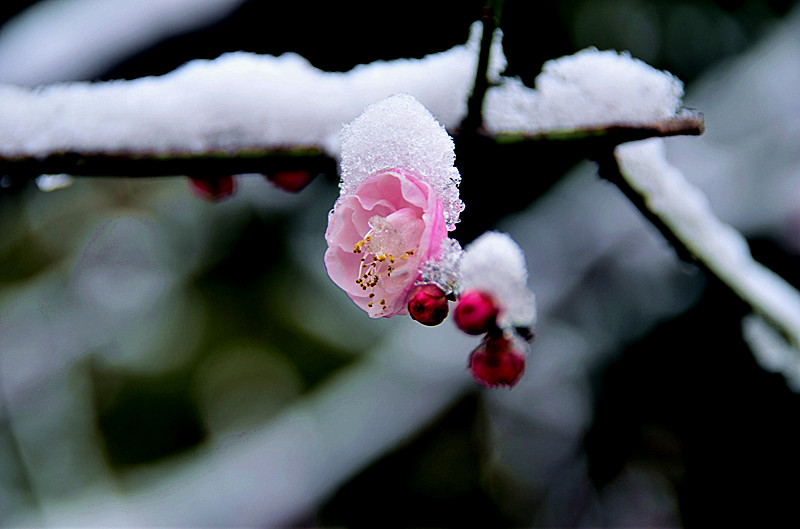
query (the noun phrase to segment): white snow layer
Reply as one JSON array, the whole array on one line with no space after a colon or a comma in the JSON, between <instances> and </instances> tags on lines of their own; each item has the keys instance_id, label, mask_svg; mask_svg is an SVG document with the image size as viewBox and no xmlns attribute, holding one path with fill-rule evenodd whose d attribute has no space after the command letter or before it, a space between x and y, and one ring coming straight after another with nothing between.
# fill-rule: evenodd
<instances>
[{"instance_id":1,"label":"white snow layer","mask_svg":"<svg viewBox=\"0 0 800 529\"><path fill-rule=\"evenodd\" d=\"M319 145L333 155L338 154L338 137L342 124L358 116L366 105L397 93L410 93L434 113L446 127L455 127L466 113L466 103L474 78L482 26L475 23L468 43L421 59L405 59L361 65L346 73L322 72L297 54L289 53L277 57L240 52L226 54L214 60L195 60L168 74L129 81L53 84L35 90L0 84L0 156L41 155L62 151L101 152L107 153L191 151L242 148L252 146ZM495 79L506 63L498 44L489 68Z\"/></svg>"},{"instance_id":2,"label":"white snow layer","mask_svg":"<svg viewBox=\"0 0 800 529\"><path fill-rule=\"evenodd\" d=\"M224 55L215 60L195 60L164 76L99 83L60 83L33 90L0 84L0 156L44 155L64 151L115 153L159 153L240 149L257 146L318 145L334 156L339 152L338 134L342 124L356 118L366 105L397 93L408 93L420 101L446 128L453 130L463 120L476 69L481 27L475 23L468 43L421 59L405 59L361 65L346 73L322 72L297 54L289 53L277 57L238 52ZM526 132L615 124L638 124L675 117L682 104L683 84L669 73L658 71L626 54L590 49L546 63L532 90L516 79L498 77L505 65L498 32L495 36L489 76L500 85L488 89L484 109L485 123L490 132Z\"/></svg>"},{"instance_id":3,"label":"white snow layer","mask_svg":"<svg viewBox=\"0 0 800 529\"><path fill-rule=\"evenodd\" d=\"M675 117L682 106L683 83L670 73L657 70L628 54L587 48L573 55L546 62L535 81L535 89L526 88L519 79L507 79L504 84L489 91L485 102L486 125L490 132L539 132L551 129L565 129L616 124L641 124Z\"/></svg>"},{"instance_id":4,"label":"white snow layer","mask_svg":"<svg viewBox=\"0 0 800 529\"><path fill-rule=\"evenodd\" d=\"M454 167L455 157L455 144L444 128L418 100L408 94L398 94L367 106L363 113L341 130L341 195L351 194L369 176L380 170L396 168L403 168L419 174L435 191L443 203L445 220L450 229L454 229L464 205L459 198L458 185L461 179L458 169Z\"/></svg>"},{"instance_id":5,"label":"white snow layer","mask_svg":"<svg viewBox=\"0 0 800 529\"><path fill-rule=\"evenodd\" d=\"M779 276L753 259L745 238L731 226L720 221L713 213L706 195L687 181L679 170L667 162L663 140L656 138L621 145L615 149L621 172L628 183L645 198L648 208L658 216L693 254L745 301L764 319L776 327L788 340L794 355L800 354L800 293ZM765 344L767 334L751 320L745 327L754 344ZM767 365L797 365L794 361L776 362L761 355L760 361ZM757 357L766 347L752 347Z\"/></svg>"},{"instance_id":6,"label":"white snow layer","mask_svg":"<svg viewBox=\"0 0 800 529\"><path fill-rule=\"evenodd\" d=\"M463 255L463 251L459 242L456 239L446 238L440 242L440 254L434 259L430 259L421 265L420 270L420 274L421 278L418 284L433 284L439 287L445 294L449 295L458 292L461 281L460 268L460 262Z\"/></svg>"},{"instance_id":7,"label":"white snow layer","mask_svg":"<svg viewBox=\"0 0 800 529\"><path fill-rule=\"evenodd\" d=\"M461 258L460 267L461 283L458 288L462 292L474 289L490 295L501 308L498 323L501 327L533 327L537 318L535 295L527 288L528 275L524 252L508 234L490 231L478 237L466 247Z\"/></svg>"}]
</instances>

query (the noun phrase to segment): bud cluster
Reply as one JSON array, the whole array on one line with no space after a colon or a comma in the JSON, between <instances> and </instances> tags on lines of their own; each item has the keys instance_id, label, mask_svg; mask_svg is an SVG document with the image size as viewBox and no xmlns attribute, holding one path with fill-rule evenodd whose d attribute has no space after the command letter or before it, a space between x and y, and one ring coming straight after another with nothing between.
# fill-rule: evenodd
<instances>
[{"instance_id":1,"label":"bud cluster","mask_svg":"<svg viewBox=\"0 0 800 529\"><path fill-rule=\"evenodd\" d=\"M520 380L525 368L525 344L523 340L533 339L533 332L528 328L515 329L511 331L504 331L498 324L499 307L490 294L477 290L468 290L459 296L453 314L455 325L462 331L471 335L484 335L480 345L469 356L468 368L475 380L487 387L512 387ZM415 320L426 326L434 326L442 323L449 313L449 299L442 289L432 283L417 286L409 302L408 308L410 316Z\"/></svg>"},{"instance_id":2,"label":"bud cluster","mask_svg":"<svg viewBox=\"0 0 800 529\"><path fill-rule=\"evenodd\" d=\"M513 386L520 380L525 368L525 345L514 332L503 331L498 324L498 316L501 311L494 299L488 294L479 290L468 290L461 295L454 311L454 320L459 329L470 335L484 335L482 342L469 356L469 369L475 380L487 387Z\"/></svg>"}]
</instances>

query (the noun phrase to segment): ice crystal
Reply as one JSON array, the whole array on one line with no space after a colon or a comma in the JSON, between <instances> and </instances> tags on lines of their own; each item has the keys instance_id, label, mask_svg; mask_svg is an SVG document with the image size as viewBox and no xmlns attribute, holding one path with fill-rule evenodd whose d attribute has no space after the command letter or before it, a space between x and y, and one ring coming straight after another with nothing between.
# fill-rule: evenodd
<instances>
[{"instance_id":1,"label":"ice crystal","mask_svg":"<svg viewBox=\"0 0 800 529\"><path fill-rule=\"evenodd\" d=\"M418 284L433 284L437 286L447 295L452 295L457 296L459 292L459 285L461 280L460 269L460 261L463 254L463 251L458 241L451 238L444 238L441 243L439 255L434 259L428 260L421 265L420 270L421 278Z\"/></svg>"}]
</instances>

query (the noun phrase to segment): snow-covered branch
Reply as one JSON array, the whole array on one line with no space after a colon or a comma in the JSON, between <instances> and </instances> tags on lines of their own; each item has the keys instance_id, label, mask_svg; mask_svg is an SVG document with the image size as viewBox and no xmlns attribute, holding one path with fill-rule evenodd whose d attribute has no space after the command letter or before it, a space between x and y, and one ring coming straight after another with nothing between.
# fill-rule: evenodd
<instances>
[{"instance_id":1,"label":"snow-covered branch","mask_svg":"<svg viewBox=\"0 0 800 529\"><path fill-rule=\"evenodd\" d=\"M731 226L722 222L715 216L705 195L685 179L681 172L667 161L663 141L656 139L619 146L615 153L620 178L614 182L641 197L641 202L649 214L657 219L659 227L687 253L751 307L761 318L775 328L785 341L780 349L774 346L780 340L752 317L745 322L745 329L752 342L763 346L754 348L757 354L763 350L769 350L771 355L791 355L795 358L766 361L778 370L784 370L797 384L800 368L795 356L800 352L800 293L785 280L753 259L744 236ZM764 342L770 342L771 346L763 347Z\"/></svg>"},{"instance_id":2,"label":"snow-covered branch","mask_svg":"<svg viewBox=\"0 0 800 529\"><path fill-rule=\"evenodd\" d=\"M480 24L475 25L468 43L418 60L412 59L371 63L344 73L323 72L298 55L289 53L276 57L241 52L226 54L214 60L195 60L166 75L127 81L55 84L33 89L7 85L0 87L0 156L6 159L24 157L42 158L61 152L107 155L185 156L191 154L224 151L232 154L251 149L272 149L295 145L316 146L334 157L338 152L338 135L343 123L354 119L366 105L396 93L409 93L435 112L437 118L449 128L455 128L466 114L466 104L474 76L480 39ZM496 77L505 64L501 55L494 55L489 74Z\"/></svg>"},{"instance_id":3,"label":"snow-covered branch","mask_svg":"<svg viewBox=\"0 0 800 529\"><path fill-rule=\"evenodd\" d=\"M490 48L481 40L482 24L474 23L468 43L423 58L376 62L342 73L323 72L295 53L274 57L241 52L226 54L214 60L195 60L164 76L98 83L58 83L33 89L0 84L0 173L30 177L45 174L161 176L175 174L217 175L297 168L329 170L338 154L340 125L355 118L366 105L396 93L408 93L420 101L456 137L467 117L470 98L485 90L482 120L490 136L500 143L536 140L600 138L611 147L622 142L656 136L702 133L703 126L700 114L681 110L682 85L677 79L622 54L587 49L573 56L548 62L532 90L515 79L499 77L506 64L501 45L502 32L495 31ZM487 89L474 84L484 77L494 85ZM585 83L601 69L603 82Z\"/></svg>"}]
</instances>

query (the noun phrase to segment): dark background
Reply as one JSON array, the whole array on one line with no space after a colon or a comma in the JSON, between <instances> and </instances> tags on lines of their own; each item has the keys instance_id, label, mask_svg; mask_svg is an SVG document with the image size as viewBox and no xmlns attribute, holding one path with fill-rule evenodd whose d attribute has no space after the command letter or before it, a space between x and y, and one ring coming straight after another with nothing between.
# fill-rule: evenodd
<instances>
[{"instance_id":1,"label":"dark background","mask_svg":"<svg viewBox=\"0 0 800 529\"><path fill-rule=\"evenodd\" d=\"M800 397L788 390L781 376L761 371L740 336L739 321L746 311L724 288L710 281L700 301L691 310L663 324L594 373L595 419L584 441L592 484L599 489L613 481L630 461L653 466L671 482L678 494L680 523L689 527L740 525L787 525L795 520L800 437L794 424L800 412ZM362 62L421 56L465 42L470 23L480 16L482 1L402 2L388 7L365 1L341 3L247 2L230 17L213 26L161 42L99 76L97 80L128 79L166 73L194 58L214 58L225 52L240 50L271 54L295 51L323 70L346 71ZM509 62L506 75L519 76L530 86L545 60L569 54L589 45L627 50L656 67L673 72L689 86L711 66L749 47L788 12L792 1L599 2L578 1L542 2L506 1L503 23L505 52ZM485 413L481 390L469 394L434 423L349 481L304 525L356 527L519 527L528 519L500 509L482 471L486 458ZM97 420L111 465L120 472L179 453L205 440L206 433L181 372L159 377L135 376L106 370L96 367ZM265 239L282 246L281 218L261 219L253 217L242 223L216 264L195 278L196 285L223 315L225 306L253 303L250 285L266 272L280 270L281 262L258 258ZM351 360L344 352L287 329L265 315L254 321L217 321L207 337L209 345L232 327L257 339L279 343L284 351L314 347L315 356L286 353L300 374L304 393ZM487 185L465 183L463 198L480 217L464 215L465 238L491 228L493 220L527 204L527 200L497 210ZM35 276L46 260L30 247L4 251L0 286ZM798 259L767 238L751 238L753 255L798 286ZM583 155L546 147L536 154L539 170L553 182ZM481 171L480 162L461 152L456 159L462 174ZM506 152L497 164L510 173L528 153ZM0 8L0 19L8 19L29 4L6 2ZM0 208L13 199L7 189ZM325 184L334 186L335 174Z\"/></svg>"}]
</instances>

